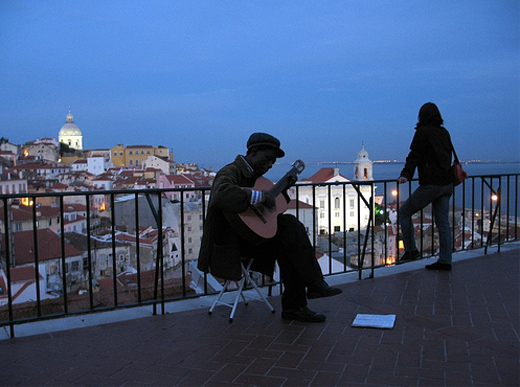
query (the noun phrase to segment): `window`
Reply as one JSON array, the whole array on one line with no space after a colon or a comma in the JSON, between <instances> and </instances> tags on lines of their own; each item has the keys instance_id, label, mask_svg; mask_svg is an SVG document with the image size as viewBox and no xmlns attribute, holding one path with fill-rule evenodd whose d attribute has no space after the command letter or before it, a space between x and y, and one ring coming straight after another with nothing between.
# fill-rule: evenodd
<instances>
[{"instance_id":1,"label":"window","mask_svg":"<svg viewBox=\"0 0 520 387\"><path fill-rule=\"evenodd\" d=\"M324 209L325 205L324 200L320 200L320 209Z\"/></svg>"},{"instance_id":2,"label":"window","mask_svg":"<svg viewBox=\"0 0 520 387\"><path fill-rule=\"evenodd\" d=\"M340 212L338 211L335 212L335 217L338 218L340 217Z\"/></svg>"},{"instance_id":3,"label":"window","mask_svg":"<svg viewBox=\"0 0 520 387\"><path fill-rule=\"evenodd\" d=\"M335 199L335 204L334 208L337 209L341 208L340 207L340 199L341 198L337 197Z\"/></svg>"},{"instance_id":4,"label":"window","mask_svg":"<svg viewBox=\"0 0 520 387\"><path fill-rule=\"evenodd\" d=\"M355 204L353 203L355 203L354 199L350 199L349 204L350 202L350 209L354 209L355 208Z\"/></svg>"},{"instance_id":5,"label":"window","mask_svg":"<svg viewBox=\"0 0 520 387\"><path fill-rule=\"evenodd\" d=\"M131 151L129 151L129 155L133 155L133 152Z\"/></svg>"}]
</instances>

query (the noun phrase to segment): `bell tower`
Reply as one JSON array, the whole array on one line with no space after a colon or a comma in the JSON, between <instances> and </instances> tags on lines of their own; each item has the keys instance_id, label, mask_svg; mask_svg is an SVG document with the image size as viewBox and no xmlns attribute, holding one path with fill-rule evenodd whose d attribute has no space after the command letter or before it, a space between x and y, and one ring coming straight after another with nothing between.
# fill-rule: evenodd
<instances>
[{"instance_id":1,"label":"bell tower","mask_svg":"<svg viewBox=\"0 0 520 387\"><path fill-rule=\"evenodd\" d=\"M354 162L354 180L373 180L373 162L369 158L368 152L364 149L364 145L362 142L362 148L358 153L357 158Z\"/></svg>"}]
</instances>

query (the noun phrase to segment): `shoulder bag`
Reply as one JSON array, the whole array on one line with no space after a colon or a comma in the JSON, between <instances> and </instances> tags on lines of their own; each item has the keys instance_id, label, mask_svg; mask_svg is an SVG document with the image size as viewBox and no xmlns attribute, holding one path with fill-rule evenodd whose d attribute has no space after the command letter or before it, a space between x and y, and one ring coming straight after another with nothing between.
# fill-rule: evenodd
<instances>
[{"instance_id":1,"label":"shoulder bag","mask_svg":"<svg viewBox=\"0 0 520 387\"><path fill-rule=\"evenodd\" d=\"M454 157L454 161L452 167L451 165L452 182L454 186L456 186L463 182L468 176L467 172L463 170L453 146L453 144L451 144Z\"/></svg>"}]
</instances>

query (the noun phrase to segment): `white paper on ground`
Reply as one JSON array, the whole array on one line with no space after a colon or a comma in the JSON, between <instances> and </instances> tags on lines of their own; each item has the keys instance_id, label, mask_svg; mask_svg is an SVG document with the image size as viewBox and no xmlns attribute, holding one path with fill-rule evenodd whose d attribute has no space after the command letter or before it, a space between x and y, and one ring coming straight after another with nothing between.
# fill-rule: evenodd
<instances>
[{"instance_id":1,"label":"white paper on ground","mask_svg":"<svg viewBox=\"0 0 520 387\"><path fill-rule=\"evenodd\" d=\"M353 327L366 327L373 328L392 329L394 326L396 315L385 315L363 314L357 314L357 315L352 324Z\"/></svg>"}]
</instances>

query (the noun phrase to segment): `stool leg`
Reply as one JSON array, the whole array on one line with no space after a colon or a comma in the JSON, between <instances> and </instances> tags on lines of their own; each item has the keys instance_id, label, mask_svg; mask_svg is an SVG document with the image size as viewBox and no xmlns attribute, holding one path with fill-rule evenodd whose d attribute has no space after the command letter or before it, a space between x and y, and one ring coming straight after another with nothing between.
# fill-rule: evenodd
<instances>
[{"instance_id":1,"label":"stool leg","mask_svg":"<svg viewBox=\"0 0 520 387\"><path fill-rule=\"evenodd\" d=\"M249 274L249 270L253 262L253 259L249 259L246 269L242 264L242 268L245 279L247 281L246 284L252 285L255 290L273 314L275 311L274 309L263 293L261 292L256 284L251 278Z\"/></svg>"},{"instance_id":2,"label":"stool leg","mask_svg":"<svg viewBox=\"0 0 520 387\"><path fill-rule=\"evenodd\" d=\"M238 282L239 286L237 292L237 294L235 298L234 305L233 303L231 314L230 312L229 322L232 322L234 317L235 312L238 304L239 298L242 297L245 302L245 298L242 293L246 277L244 277L239 281Z\"/></svg>"},{"instance_id":3,"label":"stool leg","mask_svg":"<svg viewBox=\"0 0 520 387\"><path fill-rule=\"evenodd\" d=\"M226 280L222 289L219 293L217 297L214 301L209 310L208 313L209 314L211 315L213 311L216 306L220 301L224 293L227 289L230 283L230 280Z\"/></svg>"}]
</instances>

